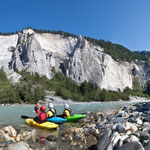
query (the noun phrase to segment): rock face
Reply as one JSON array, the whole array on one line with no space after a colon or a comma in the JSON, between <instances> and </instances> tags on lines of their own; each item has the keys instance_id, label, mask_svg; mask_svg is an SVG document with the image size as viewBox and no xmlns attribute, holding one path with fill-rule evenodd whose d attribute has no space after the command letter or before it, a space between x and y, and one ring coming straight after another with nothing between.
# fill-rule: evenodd
<instances>
[{"instance_id":1,"label":"rock face","mask_svg":"<svg viewBox=\"0 0 150 150\"><path fill-rule=\"evenodd\" d=\"M79 36L78 41L78 42L75 49L73 54L69 61L67 69L67 75L77 82L84 82L85 80L93 83L97 85L102 89L102 88L110 90L115 90L118 88L122 90L123 89L128 86L128 87L132 88L132 76L129 72L128 68L124 65L123 64L119 64L112 59L111 56L108 55L103 52L102 49L97 50L97 49L83 38Z\"/></svg>"},{"instance_id":2,"label":"rock face","mask_svg":"<svg viewBox=\"0 0 150 150\"><path fill-rule=\"evenodd\" d=\"M104 53L104 51L100 46L95 46L86 40L81 36L77 38L67 37L63 37L63 35L46 33L41 34L35 32L31 29L24 29L23 33L19 33L14 35L8 36L0 36L0 67L4 67L9 77L16 82L20 77L16 75L12 75L13 70L18 70L20 71L25 69L30 72L34 73L38 73L41 75L46 75L50 80L53 76L52 68L54 67L56 71L60 71L79 83L86 81L91 82L95 84L99 87L109 90L118 90L118 89L122 90L127 87L132 88L133 76L137 75L138 70L140 70L139 66L133 63L123 62L125 63L119 63L113 60L112 57ZM16 77L16 80L12 79Z\"/></svg>"}]
</instances>

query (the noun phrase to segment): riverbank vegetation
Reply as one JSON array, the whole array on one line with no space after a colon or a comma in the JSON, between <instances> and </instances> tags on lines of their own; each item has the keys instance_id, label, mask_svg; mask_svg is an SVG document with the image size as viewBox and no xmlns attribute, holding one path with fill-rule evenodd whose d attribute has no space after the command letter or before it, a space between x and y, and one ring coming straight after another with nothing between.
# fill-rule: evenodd
<instances>
[{"instance_id":1,"label":"riverbank vegetation","mask_svg":"<svg viewBox=\"0 0 150 150\"><path fill-rule=\"evenodd\" d=\"M133 90L126 88L123 92L119 91L107 91L104 89L100 89L96 86L91 83L86 82L86 81L82 83L79 85L68 77L59 72L54 71L54 75L53 79L49 80L44 76L40 77L37 73L33 75L32 75L28 72L25 71L17 72L22 75L22 78L20 82L14 85L10 83L10 82L7 78L6 74L3 69L0 69L0 103L36 103L40 100L44 100L44 99L46 95L45 90L51 91L55 91L56 95L61 97L65 99L71 99L77 101L87 102L92 101L116 101L120 99L125 100L129 100L129 96L132 95L146 97L150 94L148 89L146 94L138 88Z\"/></svg>"},{"instance_id":2,"label":"riverbank vegetation","mask_svg":"<svg viewBox=\"0 0 150 150\"><path fill-rule=\"evenodd\" d=\"M10 82L7 78L6 74L3 69L2 67L0 70L0 103L11 103L9 104L16 103L35 103L40 100L45 98L45 91L43 87L37 82L36 83L32 81L27 81L27 78L24 76L20 83L15 84L15 85ZM31 76L33 76L32 74Z\"/></svg>"}]
</instances>

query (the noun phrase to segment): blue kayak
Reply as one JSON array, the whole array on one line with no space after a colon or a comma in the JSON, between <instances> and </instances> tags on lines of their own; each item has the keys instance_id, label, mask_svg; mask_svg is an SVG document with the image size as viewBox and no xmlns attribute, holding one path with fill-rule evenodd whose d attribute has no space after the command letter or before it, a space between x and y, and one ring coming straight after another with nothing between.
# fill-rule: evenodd
<instances>
[{"instance_id":1,"label":"blue kayak","mask_svg":"<svg viewBox=\"0 0 150 150\"><path fill-rule=\"evenodd\" d=\"M46 120L52 122L57 123L61 123L66 122L66 119L58 117L53 117Z\"/></svg>"}]
</instances>

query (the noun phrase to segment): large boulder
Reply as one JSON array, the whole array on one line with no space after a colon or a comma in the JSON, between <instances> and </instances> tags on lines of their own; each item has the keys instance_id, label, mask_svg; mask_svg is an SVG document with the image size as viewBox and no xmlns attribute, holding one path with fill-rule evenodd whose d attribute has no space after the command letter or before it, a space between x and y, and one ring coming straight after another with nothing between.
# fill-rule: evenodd
<instances>
[{"instance_id":1,"label":"large boulder","mask_svg":"<svg viewBox=\"0 0 150 150\"><path fill-rule=\"evenodd\" d=\"M91 135L89 135L85 137L85 144L87 148L92 146L93 145L97 144L97 140L95 136Z\"/></svg>"},{"instance_id":2,"label":"large boulder","mask_svg":"<svg viewBox=\"0 0 150 150\"><path fill-rule=\"evenodd\" d=\"M132 123L128 122L125 123L126 128L126 132L127 130L131 130L133 132L137 131L139 129L136 127L137 126Z\"/></svg>"},{"instance_id":3,"label":"large boulder","mask_svg":"<svg viewBox=\"0 0 150 150\"><path fill-rule=\"evenodd\" d=\"M104 132L99 141L98 142L97 146L97 150L107 150L107 148L109 145L111 141L111 139L110 139L112 134L112 130L108 128L104 131Z\"/></svg>"},{"instance_id":4,"label":"large boulder","mask_svg":"<svg viewBox=\"0 0 150 150\"><path fill-rule=\"evenodd\" d=\"M58 141L58 137L54 135L50 135L45 138L49 141L56 142Z\"/></svg>"},{"instance_id":5,"label":"large boulder","mask_svg":"<svg viewBox=\"0 0 150 150\"><path fill-rule=\"evenodd\" d=\"M11 141L6 141L0 142L0 147L5 147L9 145L10 144L15 143L15 141L9 140Z\"/></svg>"},{"instance_id":6,"label":"large boulder","mask_svg":"<svg viewBox=\"0 0 150 150\"><path fill-rule=\"evenodd\" d=\"M150 139L149 141L145 147L145 150L150 150Z\"/></svg>"},{"instance_id":7,"label":"large boulder","mask_svg":"<svg viewBox=\"0 0 150 150\"><path fill-rule=\"evenodd\" d=\"M141 143L137 142L131 142L126 144L125 144L118 149L119 150L145 150Z\"/></svg>"},{"instance_id":8,"label":"large boulder","mask_svg":"<svg viewBox=\"0 0 150 150\"><path fill-rule=\"evenodd\" d=\"M11 137L15 139L17 135L17 131L11 126L7 126L2 129L0 130Z\"/></svg>"},{"instance_id":9,"label":"large boulder","mask_svg":"<svg viewBox=\"0 0 150 150\"><path fill-rule=\"evenodd\" d=\"M8 146L8 150L31 150L31 149L27 143L25 142L17 142L19 143L11 144Z\"/></svg>"}]
</instances>

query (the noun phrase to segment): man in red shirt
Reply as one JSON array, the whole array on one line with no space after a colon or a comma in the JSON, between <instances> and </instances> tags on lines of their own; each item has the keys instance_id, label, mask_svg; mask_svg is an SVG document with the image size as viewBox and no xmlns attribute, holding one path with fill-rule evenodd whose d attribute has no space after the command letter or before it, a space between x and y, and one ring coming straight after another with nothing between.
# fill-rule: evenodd
<instances>
[{"instance_id":1,"label":"man in red shirt","mask_svg":"<svg viewBox=\"0 0 150 150\"><path fill-rule=\"evenodd\" d=\"M39 106L38 103L35 107L35 112L36 110L37 115L34 119L34 121L38 122L36 123L41 123L45 122L46 118L47 120L46 111L45 113L46 109L46 108L43 104L39 110Z\"/></svg>"}]
</instances>

